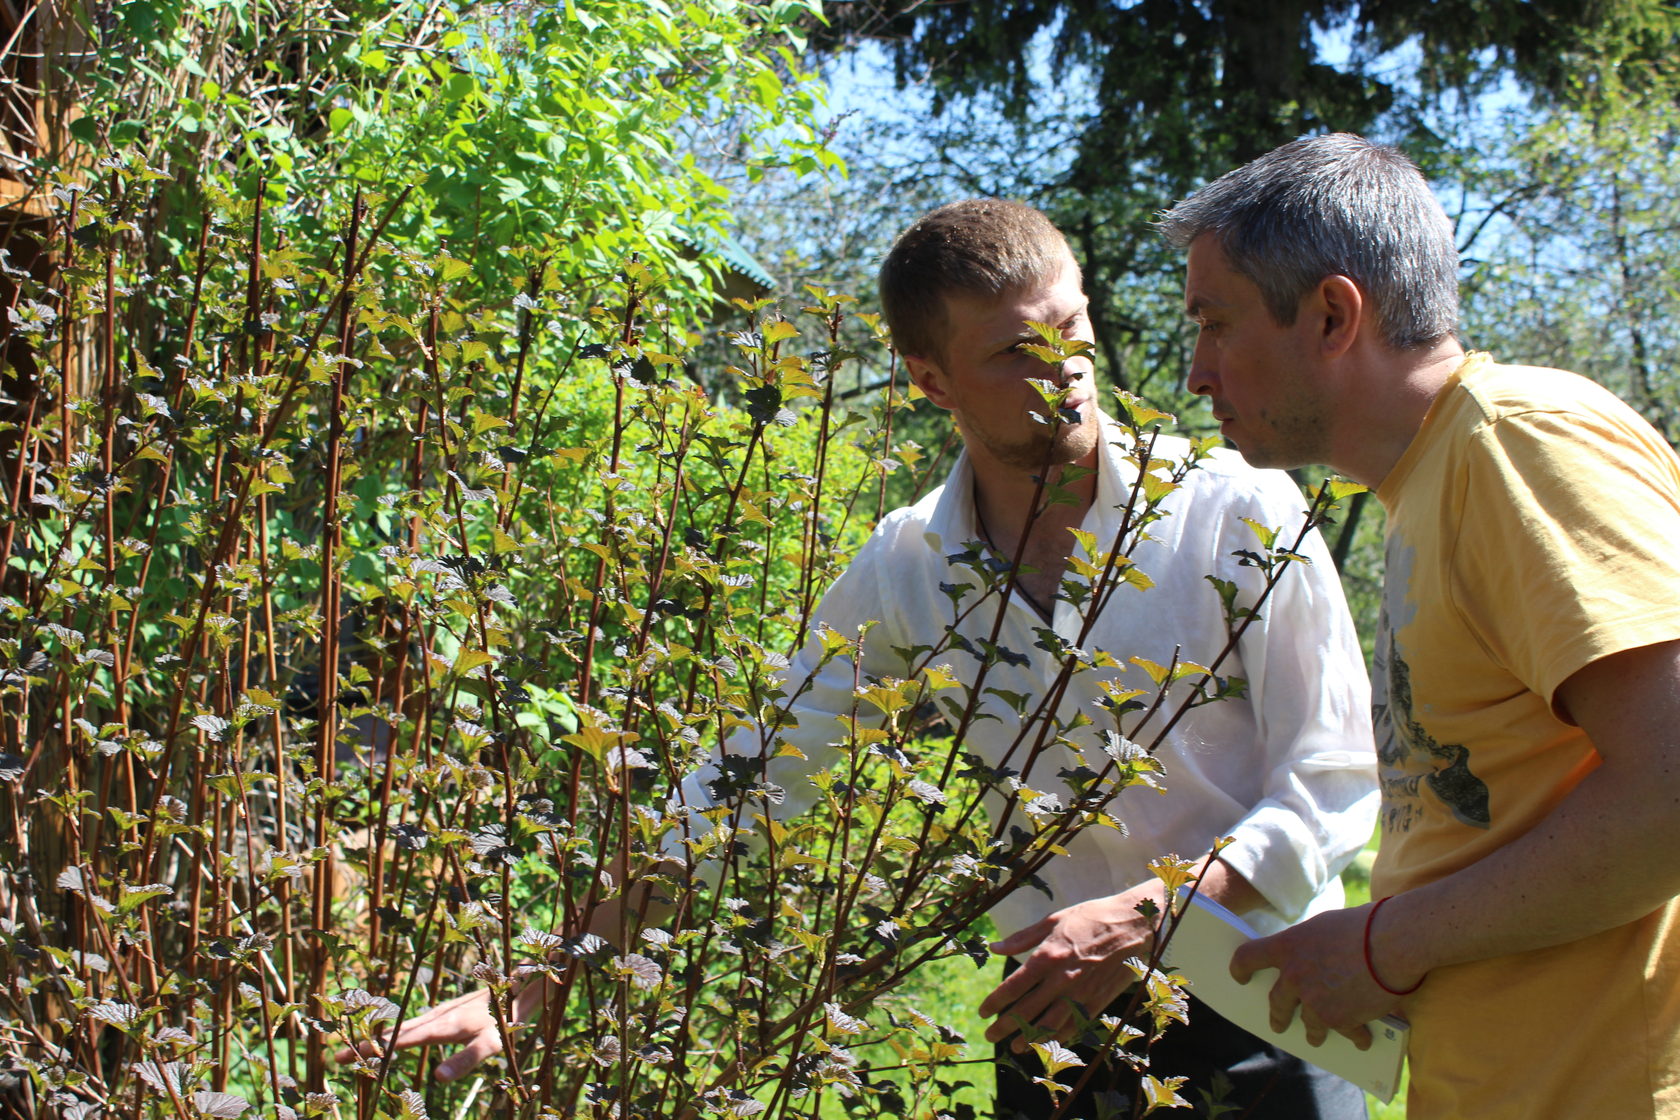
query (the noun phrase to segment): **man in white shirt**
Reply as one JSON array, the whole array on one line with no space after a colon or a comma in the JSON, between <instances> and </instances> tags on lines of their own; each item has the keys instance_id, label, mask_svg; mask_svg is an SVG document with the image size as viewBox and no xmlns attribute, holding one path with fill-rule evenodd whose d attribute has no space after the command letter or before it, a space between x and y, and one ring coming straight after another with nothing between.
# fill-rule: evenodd
<instances>
[{"instance_id":1,"label":"man in white shirt","mask_svg":"<svg viewBox=\"0 0 1680 1120\"><path fill-rule=\"evenodd\" d=\"M816 610L818 623L848 636L870 621L857 667L845 656L824 661L816 641L797 654L787 675L795 718L767 744L752 734L730 741L731 752L764 757L764 779L786 792L778 814L792 817L816 801L810 773L833 762L834 716L853 712L856 679L906 674L900 649L942 641L952 617L950 556L977 542L1004 562L1021 557L994 640L1011 653L987 669L984 717L970 721L961 746L991 767L1031 768L1035 735L999 696L1016 693L1041 715L1062 663L1043 648L1045 627L1066 643L1159 663L1211 661L1228 641L1226 614L1209 574L1236 585L1239 605L1254 604L1264 576L1236 554L1256 547L1247 518L1292 540L1304 518L1302 496L1286 475L1249 469L1237 456L1215 453L1186 476L1131 557L1154 587L1123 590L1094 618L1062 594L1080 529L1111 549L1136 471L1118 445L1122 432L1099 411L1090 358L1078 355L1059 367L1067 395L1058 425L1033 418L1048 408L1029 381L1059 375L1021 347L1038 340L1026 323L1051 323L1069 340L1093 338L1080 272L1059 230L1031 206L972 199L929 212L902 235L880 270L881 299L897 350L928 400L951 414L966 449L943 487L886 517ZM1152 926L1138 906L1163 894L1146 865L1157 856L1205 854L1221 836L1234 838L1199 887L1267 933L1342 902L1338 873L1372 833L1376 800L1366 674L1333 566L1316 533L1301 548L1312 564L1291 564L1219 672L1246 680L1246 693L1194 708L1176 723L1159 751L1165 793L1124 791L1111 806L1127 829L1087 828L1038 874L1048 892L1019 888L991 911L1004 937L993 949L1018 962L980 1008L1000 1056L998 1116L1044 1115L1051 1100L1013 1061L1025 1023L1070 1038L1078 1013L1099 1014L1132 983L1128 957L1148 957ZM1363 1094L1226 1023L1193 999L1189 1026L1171 1028L1151 1052L1151 1074L1189 1076L1191 1100L1221 1073L1232 1083L1224 1099L1249 1118L1363 1117ZM398 1044L468 1043L439 1073L455 1077L501 1046L493 1025L475 1027L446 1005L404 1027ZM1104 681L1120 676L1119 668L1074 674L1055 713L1066 735L1097 754ZM991 639L998 610L989 604L968 616L945 659L958 675L977 671L976 639ZM692 811L714 803L715 763L685 781L681 797ZM1093 1078L1092 1091L1133 1092L1137 1074L1127 1068ZM1182 459L1187 442L1161 436L1156 455ZM1038 476L1075 500L1047 504ZM1096 725L1068 728L1077 709L1091 710ZM1065 1114L1097 1116L1089 1099Z\"/></svg>"},{"instance_id":2,"label":"man in white shirt","mask_svg":"<svg viewBox=\"0 0 1680 1120\"><path fill-rule=\"evenodd\" d=\"M1026 322L1054 324L1068 339L1093 339L1080 271L1059 231L1035 208L1000 200L969 200L933 210L904 232L880 270L881 300L895 345L927 399L952 415L966 449L943 488L888 516L824 598L816 617L843 635L872 620L862 652L864 678L905 672L895 649L937 641L952 615L940 585L954 580L948 556L979 540L1004 559L1023 558L996 642L1026 658L1001 660L988 670L987 687L1029 696L1029 712L1058 676L1059 660L1038 647L1038 628L1116 657L1208 663L1227 642L1226 619L1209 574L1234 582L1252 603L1261 575L1235 555L1255 545L1245 517L1290 536L1301 525L1304 501L1287 475L1250 469L1236 456L1217 452L1189 474L1132 558L1155 585L1146 592L1128 588L1092 620L1059 593L1080 528L1111 548L1136 468L1125 460L1120 431L1100 413L1089 358L1073 358L1060 369L1077 422L1045 426L1030 414L1048 410L1028 379L1054 376L1054 369L1021 348L1037 340ZM1149 923L1137 906L1162 894L1146 865L1162 853L1202 854L1222 835L1234 838L1199 887L1267 932L1338 904L1338 872L1371 835L1376 801L1365 670L1332 564L1315 533L1303 550L1314 562L1287 572L1221 672L1247 679L1247 695L1196 708L1178 722L1161 750L1166 795L1122 793L1113 805L1128 829L1087 828L1040 874L1050 893L1018 889L991 912L1004 938L993 948L1021 962L980 1008L995 1020L987 1039L1007 1045L1023 1022L1067 1032L1074 1002L1093 1013L1120 996L1133 977L1124 960L1148 955ZM1152 1056L1151 1073L1188 1073L1197 1088L1218 1068L1235 1083L1230 1099L1254 1117L1363 1116L1362 1095L1193 1006L1189 1028L1174 1028ZM768 762L768 779L786 790L790 815L812 802L815 793L802 772L820 764L833 723L816 715L852 709L853 667L839 659L818 670L794 709L801 726L784 731L810 762L785 755ZM962 745L990 765L1021 765L1020 720L989 695L993 719L972 720ZM1000 1076L1000 1116L1046 1108L1045 1090L1006 1070ZM1116 671L1076 674L1060 704L1064 719L1081 707L1100 717L1101 681ZM1066 482L1075 504L1045 504L1036 475L1055 485L1065 465L1095 470ZM1187 454L1185 441L1163 437L1155 453L1170 459ZM995 610L970 615L975 636L990 636ZM809 649L792 665L789 681L810 677ZM979 665L953 649L951 666L960 674ZM687 784L703 803L704 773ZM1099 723L1083 730L1094 746Z\"/></svg>"}]
</instances>

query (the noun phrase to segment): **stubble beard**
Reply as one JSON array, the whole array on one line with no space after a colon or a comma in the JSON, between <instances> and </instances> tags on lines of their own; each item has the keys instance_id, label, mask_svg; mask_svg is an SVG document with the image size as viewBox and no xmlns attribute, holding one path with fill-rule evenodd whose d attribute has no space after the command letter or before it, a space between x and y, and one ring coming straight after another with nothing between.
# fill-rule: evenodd
<instances>
[{"instance_id":1,"label":"stubble beard","mask_svg":"<svg viewBox=\"0 0 1680 1120\"><path fill-rule=\"evenodd\" d=\"M1266 416L1271 428L1270 439L1254 447L1251 454L1240 442L1232 441L1248 463L1257 468L1290 470L1325 463L1328 457L1327 426L1317 412L1297 408L1278 417Z\"/></svg>"},{"instance_id":2,"label":"stubble beard","mask_svg":"<svg viewBox=\"0 0 1680 1120\"><path fill-rule=\"evenodd\" d=\"M1078 464L1087 458L1096 448L1101 435L1101 427L1092 406L1090 414L1077 423L1062 423L1042 426L1033 420L1034 433L1025 440L1007 444L991 440L985 440L987 448L996 459L1009 466L1037 476L1048 468Z\"/></svg>"}]
</instances>

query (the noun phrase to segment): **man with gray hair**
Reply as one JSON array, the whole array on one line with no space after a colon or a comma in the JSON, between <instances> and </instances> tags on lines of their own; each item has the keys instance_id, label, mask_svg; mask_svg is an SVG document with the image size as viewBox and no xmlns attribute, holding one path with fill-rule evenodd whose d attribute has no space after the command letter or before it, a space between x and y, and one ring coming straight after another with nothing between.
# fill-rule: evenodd
<instances>
[{"instance_id":1,"label":"man with gray hair","mask_svg":"<svg viewBox=\"0 0 1680 1120\"><path fill-rule=\"evenodd\" d=\"M1188 380L1250 463L1281 468L1321 462L1374 489L1388 514L1384 608L1374 667L1383 828L1370 905L1319 916L1241 948L1231 972L1269 984L1273 1028L1284 1029L1298 1010L1311 1040L1334 1030L1362 1042L1370 1019L1397 1012L1412 1022L1409 1118L1680 1117L1680 690L1680 460L1649 425L1601 387L1562 371L1501 365L1457 341L1456 251L1449 222L1418 170L1400 152L1347 134L1298 139L1221 178L1162 216L1162 233L1188 252L1185 311L1200 329Z\"/></svg>"}]
</instances>

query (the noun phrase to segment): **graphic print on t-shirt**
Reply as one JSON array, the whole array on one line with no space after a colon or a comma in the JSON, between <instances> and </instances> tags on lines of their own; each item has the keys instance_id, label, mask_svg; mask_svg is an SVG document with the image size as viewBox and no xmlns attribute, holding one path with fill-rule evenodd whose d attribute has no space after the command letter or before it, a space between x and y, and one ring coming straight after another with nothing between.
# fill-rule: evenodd
<instances>
[{"instance_id":1,"label":"graphic print on t-shirt","mask_svg":"<svg viewBox=\"0 0 1680 1120\"><path fill-rule=\"evenodd\" d=\"M1469 753L1462 744L1440 744L1415 718L1409 668L1395 637L1416 615L1407 595L1415 551L1391 539L1387 558L1384 595L1373 662L1373 719L1383 800L1383 831L1397 834L1408 831L1422 814L1425 789L1445 806L1460 823L1485 830L1491 823L1488 787L1469 767Z\"/></svg>"}]
</instances>

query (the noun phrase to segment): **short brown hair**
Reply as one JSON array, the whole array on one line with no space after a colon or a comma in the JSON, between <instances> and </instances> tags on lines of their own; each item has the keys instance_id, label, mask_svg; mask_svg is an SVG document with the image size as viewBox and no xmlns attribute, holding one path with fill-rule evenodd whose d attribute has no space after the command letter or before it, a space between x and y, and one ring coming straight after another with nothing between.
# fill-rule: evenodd
<instances>
[{"instance_id":1,"label":"short brown hair","mask_svg":"<svg viewBox=\"0 0 1680 1120\"><path fill-rule=\"evenodd\" d=\"M948 203L922 216L899 237L880 268L878 279L879 300L897 351L917 357L941 357L946 340L945 295L954 292L995 297L1012 293L1054 278L1063 261L1071 258L1064 236L1044 214L1030 205L1005 199L981 198Z\"/></svg>"}]
</instances>

